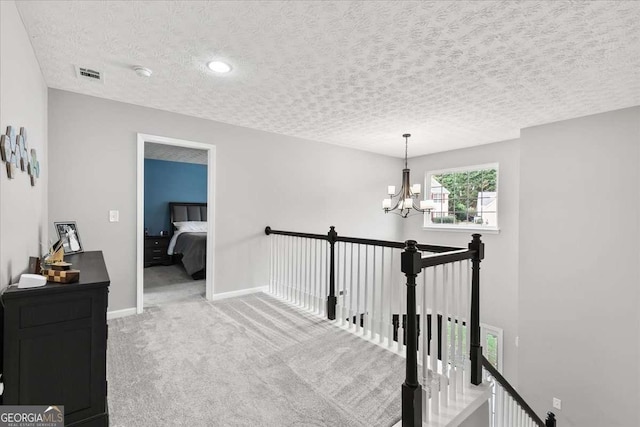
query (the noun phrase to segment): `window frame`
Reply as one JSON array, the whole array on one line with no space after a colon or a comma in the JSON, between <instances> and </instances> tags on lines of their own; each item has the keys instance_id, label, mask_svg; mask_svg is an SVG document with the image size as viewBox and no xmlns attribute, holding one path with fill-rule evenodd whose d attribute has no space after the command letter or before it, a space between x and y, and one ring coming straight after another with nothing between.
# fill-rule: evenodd
<instances>
[{"instance_id":1,"label":"window frame","mask_svg":"<svg viewBox=\"0 0 640 427\"><path fill-rule=\"evenodd\" d=\"M447 173L452 173L467 172L486 169L496 169L496 225L492 226L461 224L436 224L431 222L431 217L427 212L423 213L423 223L422 228L426 230L452 231L457 232L481 231L487 234L496 234L500 232L499 222L500 200L499 185L500 177L499 162L489 163L427 171L425 172L423 189L425 189L423 196L425 201L431 194L431 176Z\"/></svg>"}]
</instances>

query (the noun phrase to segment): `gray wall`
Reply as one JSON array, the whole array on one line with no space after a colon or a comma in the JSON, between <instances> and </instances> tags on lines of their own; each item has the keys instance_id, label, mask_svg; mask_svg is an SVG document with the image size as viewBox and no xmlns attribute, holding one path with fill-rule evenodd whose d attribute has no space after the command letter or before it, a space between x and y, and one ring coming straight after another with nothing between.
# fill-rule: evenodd
<instances>
[{"instance_id":1,"label":"gray wall","mask_svg":"<svg viewBox=\"0 0 640 427\"><path fill-rule=\"evenodd\" d=\"M540 413L549 409L554 396L563 400L563 410L558 412L559 426L640 426L638 407L640 400L638 386L640 357L639 350L639 267L640 151L640 106L526 129L521 134L520 220L519 363L519 383L523 393Z\"/></svg>"},{"instance_id":2,"label":"gray wall","mask_svg":"<svg viewBox=\"0 0 640 427\"><path fill-rule=\"evenodd\" d=\"M49 214L51 221L76 219L85 250L103 250L112 281L110 297L110 311L135 307L136 157L136 132L189 140L216 145L217 154L216 175L216 255L215 294L266 285L268 280L268 241L263 232L265 225L280 229L325 233L330 225L335 225L339 233L356 236L398 239L402 221L396 216L383 215L380 206L387 184L397 178L402 160L326 144L309 141L57 90L49 90L50 179ZM108 223L109 209L120 209L120 223ZM232 206L239 199L245 202L242 208Z\"/></svg>"},{"instance_id":3,"label":"gray wall","mask_svg":"<svg viewBox=\"0 0 640 427\"><path fill-rule=\"evenodd\" d=\"M426 172L441 169L469 166L499 162L499 234L483 234L482 238L486 245L486 252L481 271L481 321L504 329L504 360L503 371L512 383L517 385L517 374L515 338L518 332L517 326L518 316L517 310L518 294L518 232L519 168L520 154L518 141L507 141L465 149L457 150L409 159L409 166L412 171L412 182L423 183ZM413 239L421 242L466 247L474 231L446 231L423 229L423 217L419 215L410 218L405 224L404 233L405 239ZM398 171L396 182L401 178Z\"/></svg>"},{"instance_id":4,"label":"gray wall","mask_svg":"<svg viewBox=\"0 0 640 427\"><path fill-rule=\"evenodd\" d=\"M8 125L28 128L28 146L36 149L41 167L41 175L34 188L27 173L18 171L16 179L8 180L4 162L0 166L0 289L17 280L20 274L26 272L29 256L37 256L41 254L41 241L46 251L47 241L47 173L49 166L47 159L47 89L29 39L13 1L1 1L0 6L0 130L3 134Z\"/></svg>"}]
</instances>

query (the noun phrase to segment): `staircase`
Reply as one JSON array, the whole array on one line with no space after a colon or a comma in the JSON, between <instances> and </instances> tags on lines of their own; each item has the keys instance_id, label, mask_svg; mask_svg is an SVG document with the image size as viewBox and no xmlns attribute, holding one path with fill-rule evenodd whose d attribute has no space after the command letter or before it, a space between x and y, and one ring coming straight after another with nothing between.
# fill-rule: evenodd
<instances>
[{"instance_id":1,"label":"staircase","mask_svg":"<svg viewBox=\"0 0 640 427\"><path fill-rule=\"evenodd\" d=\"M527 427L532 426L555 427L555 417L551 412L544 422L483 355L480 336L480 264L484 257L484 245L479 234L474 234L467 248L460 248L420 244L414 241L398 242L340 236L332 226L326 235L276 230L266 227L265 234L270 237L270 270L269 293L330 321L335 325L398 354L406 358L406 379L399 387L402 399L402 410L397 426Z\"/></svg>"}]
</instances>

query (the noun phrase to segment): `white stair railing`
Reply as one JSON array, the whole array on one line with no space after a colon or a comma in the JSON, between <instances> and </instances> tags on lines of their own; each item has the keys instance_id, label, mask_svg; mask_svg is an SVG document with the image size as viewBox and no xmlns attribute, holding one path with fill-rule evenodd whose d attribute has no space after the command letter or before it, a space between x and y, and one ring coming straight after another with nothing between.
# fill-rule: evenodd
<instances>
[{"instance_id":1,"label":"white stair railing","mask_svg":"<svg viewBox=\"0 0 640 427\"><path fill-rule=\"evenodd\" d=\"M328 274L328 243L320 238L311 238L277 234L272 237L270 244L270 269L269 292L273 295L317 314L324 315L326 309L327 289L326 285Z\"/></svg>"},{"instance_id":2,"label":"white stair railing","mask_svg":"<svg viewBox=\"0 0 640 427\"><path fill-rule=\"evenodd\" d=\"M490 423L491 427L556 427L556 422L555 415L551 412L547 413L547 418L543 421L532 409L520 395L497 370L487 359L483 357L484 378L492 384L493 390L492 396L489 401L491 411Z\"/></svg>"},{"instance_id":3,"label":"white stair railing","mask_svg":"<svg viewBox=\"0 0 640 427\"><path fill-rule=\"evenodd\" d=\"M417 286L418 316L420 333L418 350L423 394L422 416L425 423L434 415L440 414L441 410L461 398L465 391L471 384L469 374L469 330L471 283L470 264L469 259L430 267L423 269L420 275L422 279Z\"/></svg>"},{"instance_id":4,"label":"white stair railing","mask_svg":"<svg viewBox=\"0 0 640 427\"><path fill-rule=\"evenodd\" d=\"M442 420L441 413L451 413L451 408L459 408L473 393L471 387L482 383L482 366L488 371L495 391L491 400L491 427L556 426L552 413L544 424L494 368L485 364L480 339L479 302L479 267L485 249L477 233L467 249L422 245L410 240L405 243L337 236L334 227L325 235L271 230L269 226L264 231L270 236L269 293L310 312L334 320L335 324L407 357L407 378L403 386L403 425L419 425L433 420L437 425Z\"/></svg>"}]
</instances>

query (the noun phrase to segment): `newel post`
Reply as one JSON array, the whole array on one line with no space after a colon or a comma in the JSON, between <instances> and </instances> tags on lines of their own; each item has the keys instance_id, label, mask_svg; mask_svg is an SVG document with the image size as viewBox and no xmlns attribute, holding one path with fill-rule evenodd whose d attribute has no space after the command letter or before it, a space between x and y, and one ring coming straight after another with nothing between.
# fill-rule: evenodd
<instances>
[{"instance_id":1,"label":"newel post","mask_svg":"<svg viewBox=\"0 0 640 427\"><path fill-rule=\"evenodd\" d=\"M472 291L471 300L470 349L471 371L471 384L478 385L482 383L482 351L480 321L480 263L484 257L484 243L482 243L480 234L472 234L473 240L469 243L468 248L475 251L472 260Z\"/></svg>"},{"instance_id":2,"label":"newel post","mask_svg":"<svg viewBox=\"0 0 640 427\"><path fill-rule=\"evenodd\" d=\"M405 381L402 385L402 427L417 427L422 425L422 402L421 395L422 391L418 378L417 347L417 326L416 303L416 278L421 270L421 255L417 250L416 246L417 242L413 240L408 240L401 256L401 268L407 279L407 312L406 335L406 377ZM400 343L400 337L398 339Z\"/></svg>"},{"instance_id":3,"label":"newel post","mask_svg":"<svg viewBox=\"0 0 640 427\"><path fill-rule=\"evenodd\" d=\"M327 318L330 320L335 320L336 316L336 312L337 298L335 294L335 243L336 243L338 234L337 233L334 226L330 226L330 230L328 233L328 241L330 245L330 254L329 277L329 291L327 299Z\"/></svg>"},{"instance_id":4,"label":"newel post","mask_svg":"<svg viewBox=\"0 0 640 427\"><path fill-rule=\"evenodd\" d=\"M548 412L547 415L547 417L545 421L545 427L556 427L556 421L555 414L552 412Z\"/></svg>"}]
</instances>

